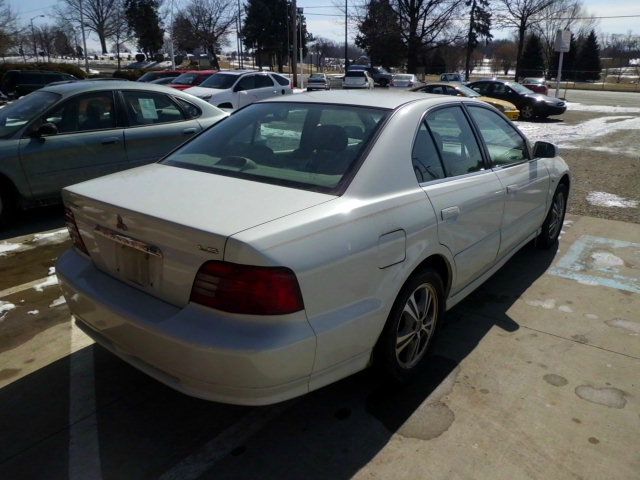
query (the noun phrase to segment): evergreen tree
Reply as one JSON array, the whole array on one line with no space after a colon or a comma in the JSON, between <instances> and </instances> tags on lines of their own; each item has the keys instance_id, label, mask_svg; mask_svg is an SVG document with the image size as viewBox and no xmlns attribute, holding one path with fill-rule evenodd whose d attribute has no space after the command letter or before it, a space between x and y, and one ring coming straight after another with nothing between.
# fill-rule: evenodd
<instances>
[{"instance_id":1,"label":"evergreen tree","mask_svg":"<svg viewBox=\"0 0 640 480\"><path fill-rule=\"evenodd\" d=\"M161 5L161 0L125 0L125 15L130 28L134 33L137 40L138 47L142 52L146 53L148 58L153 58L156 53L162 48L164 41L164 31L162 27L159 12Z\"/></svg>"},{"instance_id":2,"label":"evergreen tree","mask_svg":"<svg viewBox=\"0 0 640 480\"><path fill-rule=\"evenodd\" d=\"M494 37L490 34L491 26L491 14L488 9L489 7L489 0L466 0L466 6L470 7L469 18L468 39L467 39L465 63L465 77L468 81L471 71L471 60L473 52L478 45L481 38L485 39L487 43Z\"/></svg>"},{"instance_id":3,"label":"evergreen tree","mask_svg":"<svg viewBox=\"0 0 640 480\"><path fill-rule=\"evenodd\" d=\"M519 70L521 77L541 77L544 73L544 58L543 47L539 37L535 34L531 34L528 39L524 48L522 56Z\"/></svg>"},{"instance_id":4,"label":"evergreen tree","mask_svg":"<svg viewBox=\"0 0 640 480\"><path fill-rule=\"evenodd\" d=\"M577 80L598 80L600 77L601 68L600 57L600 48L598 44L597 38L594 30L591 30L589 34L582 44L577 54L575 63L578 74Z\"/></svg>"},{"instance_id":5,"label":"evergreen tree","mask_svg":"<svg viewBox=\"0 0 640 480\"><path fill-rule=\"evenodd\" d=\"M358 25L359 33L355 40L356 45L366 51L372 65L381 65L385 67L391 67L400 65L403 59L404 46L402 38L402 32L399 19L389 0L370 0L367 6L367 12L365 17Z\"/></svg>"}]
</instances>

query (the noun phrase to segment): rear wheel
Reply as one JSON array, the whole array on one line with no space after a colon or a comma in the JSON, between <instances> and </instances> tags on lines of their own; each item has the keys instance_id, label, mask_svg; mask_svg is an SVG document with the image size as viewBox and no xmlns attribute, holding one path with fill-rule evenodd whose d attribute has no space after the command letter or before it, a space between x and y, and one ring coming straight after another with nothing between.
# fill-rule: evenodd
<instances>
[{"instance_id":1,"label":"rear wheel","mask_svg":"<svg viewBox=\"0 0 640 480\"><path fill-rule=\"evenodd\" d=\"M423 362L430 347L435 333L444 312L444 291L442 281L439 275L432 270L426 269L410 278L399 293L374 352L374 363L393 380L403 382L407 380L416 372Z\"/></svg>"},{"instance_id":2,"label":"rear wheel","mask_svg":"<svg viewBox=\"0 0 640 480\"><path fill-rule=\"evenodd\" d=\"M10 219L14 212L15 208L15 197L14 193L10 187L4 182L3 183L0 178L0 226L6 225Z\"/></svg>"},{"instance_id":3,"label":"rear wheel","mask_svg":"<svg viewBox=\"0 0 640 480\"><path fill-rule=\"evenodd\" d=\"M541 232L537 238L536 245L541 248L546 249L550 248L557 241L561 231L566 211L566 206L568 194L568 188L566 184L560 184L557 188L552 201L551 207L545 220L542 226Z\"/></svg>"}]
</instances>

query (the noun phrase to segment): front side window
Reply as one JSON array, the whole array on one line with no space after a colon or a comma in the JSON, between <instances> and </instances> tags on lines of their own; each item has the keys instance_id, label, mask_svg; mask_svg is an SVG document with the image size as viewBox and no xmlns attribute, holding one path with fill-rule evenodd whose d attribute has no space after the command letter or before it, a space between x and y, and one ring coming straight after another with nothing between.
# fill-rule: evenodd
<instances>
[{"instance_id":1,"label":"front side window","mask_svg":"<svg viewBox=\"0 0 640 480\"><path fill-rule=\"evenodd\" d=\"M239 80L239 81L236 88L237 91L241 91L250 90L256 88L255 81L255 75L247 75L243 77Z\"/></svg>"},{"instance_id":2,"label":"front side window","mask_svg":"<svg viewBox=\"0 0 640 480\"><path fill-rule=\"evenodd\" d=\"M237 75L222 73L218 73L212 75L203 81L199 86L209 88L216 89L227 89L231 88L236 81L238 77Z\"/></svg>"},{"instance_id":3,"label":"front side window","mask_svg":"<svg viewBox=\"0 0 640 480\"><path fill-rule=\"evenodd\" d=\"M11 136L34 118L38 118L44 110L55 103L61 96L52 92L42 91L36 91L13 102L0 109L0 138L7 138Z\"/></svg>"},{"instance_id":4,"label":"front side window","mask_svg":"<svg viewBox=\"0 0 640 480\"><path fill-rule=\"evenodd\" d=\"M123 94L130 126L135 126L148 125L181 121L185 119L183 114L175 103L166 95L154 92L140 91L125 91Z\"/></svg>"},{"instance_id":5,"label":"front side window","mask_svg":"<svg viewBox=\"0 0 640 480\"><path fill-rule=\"evenodd\" d=\"M47 113L43 122L56 124L59 134L99 130L112 129L116 127L116 116L112 91L106 92L97 92L72 98L57 108Z\"/></svg>"},{"instance_id":6,"label":"front side window","mask_svg":"<svg viewBox=\"0 0 640 480\"><path fill-rule=\"evenodd\" d=\"M475 107L470 106L469 111L472 117L479 129L482 137L488 150L491 160L494 165L505 166L521 162L528 159L527 147L525 141L507 121L494 112L483 108Z\"/></svg>"},{"instance_id":7,"label":"front side window","mask_svg":"<svg viewBox=\"0 0 640 480\"><path fill-rule=\"evenodd\" d=\"M489 86L490 84L486 82L482 82L480 83L474 84L471 88L482 95L485 95L488 91Z\"/></svg>"},{"instance_id":8,"label":"front side window","mask_svg":"<svg viewBox=\"0 0 640 480\"><path fill-rule=\"evenodd\" d=\"M419 183L427 182L432 180L441 179L445 177L444 169L438 151L431 135L425 123L422 122L418 131L414 144L412 152L412 161L414 172Z\"/></svg>"},{"instance_id":9,"label":"front side window","mask_svg":"<svg viewBox=\"0 0 640 480\"><path fill-rule=\"evenodd\" d=\"M346 180L387 115L389 111L373 108L317 104L273 102L252 104L214 126L166 158L162 163L222 175L328 193L335 193Z\"/></svg>"},{"instance_id":10,"label":"front side window","mask_svg":"<svg viewBox=\"0 0 640 480\"><path fill-rule=\"evenodd\" d=\"M427 124L432 134L439 152L443 161L447 176L458 176L482 170L484 166L481 152L472 130L461 108L457 107L447 107L431 113L427 118Z\"/></svg>"}]
</instances>

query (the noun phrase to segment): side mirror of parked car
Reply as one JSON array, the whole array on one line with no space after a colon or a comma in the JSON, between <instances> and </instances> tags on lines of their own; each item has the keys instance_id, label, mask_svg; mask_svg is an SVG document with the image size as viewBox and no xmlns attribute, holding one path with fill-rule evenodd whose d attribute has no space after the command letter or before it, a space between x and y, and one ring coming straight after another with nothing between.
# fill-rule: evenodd
<instances>
[{"instance_id":1,"label":"side mirror of parked car","mask_svg":"<svg viewBox=\"0 0 640 480\"><path fill-rule=\"evenodd\" d=\"M534 145L533 152L534 154L534 158L555 158L558 154L557 147L550 143L542 141L537 141Z\"/></svg>"},{"instance_id":2,"label":"side mirror of parked car","mask_svg":"<svg viewBox=\"0 0 640 480\"><path fill-rule=\"evenodd\" d=\"M46 122L48 123L43 123L35 132L35 136L40 137L56 135L58 134L58 130L57 126L53 123Z\"/></svg>"}]
</instances>

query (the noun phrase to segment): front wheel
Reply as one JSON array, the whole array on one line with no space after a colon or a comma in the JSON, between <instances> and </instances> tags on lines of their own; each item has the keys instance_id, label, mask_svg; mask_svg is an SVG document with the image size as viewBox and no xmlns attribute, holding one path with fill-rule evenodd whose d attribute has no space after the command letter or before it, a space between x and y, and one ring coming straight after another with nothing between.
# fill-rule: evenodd
<instances>
[{"instance_id":1,"label":"front wheel","mask_svg":"<svg viewBox=\"0 0 640 480\"><path fill-rule=\"evenodd\" d=\"M521 108L520 113L522 119L527 120L531 120L535 118L535 110L532 104L526 104Z\"/></svg>"},{"instance_id":2,"label":"front wheel","mask_svg":"<svg viewBox=\"0 0 640 480\"><path fill-rule=\"evenodd\" d=\"M541 229L541 232L536 240L536 245L543 249L547 249L556 243L560 234L564 220L568 195L568 187L564 184L560 184L557 188L552 201L551 207Z\"/></svg>"},{"instance_id":3,"label":"front wheel","mask_svg":"<svg viewBox=\"0 0 640 480\"><path fill-rule=\"evenodd\" d=\"M7 184L0 183L0 227L8 223L11 217L14 212L16 203L9 188L5 185Z\"/></svg>"},{"instance_id":4,"label":"front wheel","mask_svg":"<svg viewBox=\"0 0 640 480\"><path fill-rule=\"evenodd\" d=\"M442 280L436 272L430 269L426 269L410 278L397 296L382 333L374 352L374 363L393 380L403 382L409 379L418 369L426 357L426 353L430 347L437 328L444 313L444 292Z\"/></svg>"}]
</instances>

